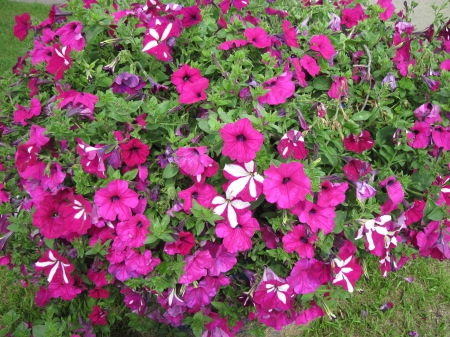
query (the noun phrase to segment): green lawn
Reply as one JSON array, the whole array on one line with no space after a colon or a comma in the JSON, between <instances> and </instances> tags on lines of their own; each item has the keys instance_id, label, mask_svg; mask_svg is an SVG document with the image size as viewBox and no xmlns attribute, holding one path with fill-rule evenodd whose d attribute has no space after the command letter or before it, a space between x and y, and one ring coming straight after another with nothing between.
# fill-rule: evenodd
<instances>
[{"instance_id":1,"label":"green lawn","mask_svg":"<svg viewBox=\"0 0 450 337\"><path fill-rule=\"evenodd\" d=\"M32 24L38 24L47 18L51 6L34 3L26 3L14 2L7 0L0 0L1 15L0 26L0 44L1 48L0 59L0 75L11 69L16 62L18 57L23 55L33 47L33 33L31 30L25 40L21 42L13 35L13 26L15 25L15 21L14 17L28 11L31 18Z\"/></svg>"}]
</instances>

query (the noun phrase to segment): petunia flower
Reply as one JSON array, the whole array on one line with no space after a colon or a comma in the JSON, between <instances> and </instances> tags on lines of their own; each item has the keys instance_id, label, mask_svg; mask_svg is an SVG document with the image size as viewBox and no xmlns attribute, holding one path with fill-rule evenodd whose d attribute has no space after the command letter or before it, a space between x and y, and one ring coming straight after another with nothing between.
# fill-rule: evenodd
<instances>
[{"instance_id":1,"label":"petunia flower","mask_svg":"<svg viewBox=\"0 0 450 337\"><path fill-rule=\"evenodd\" d=\"M314 35L310 40L310 48L311 50L319 52L324 58L328 60L332 58L335 53L335 50L333 46L327 36L323 35Z\"/></svg>"},{"instance_id":2,"label":"petunia flower","mask_svg":"<svg viewBox=\"0 0 450 337\"><path fill-rule=\"evenodd\" d=\"M413 148L418 149L423 148L427 148L430 143L431 134L430 125L425 122L420 122L416 121L410 132L408 129L406 135L408 144Z\"/></svg>"},{"instance_id":3,"label":"petunia flower","mask_svg":"<svg viewBox=\"0 0 450 337\"><path fill-rule=\"evenodd\" d=\"M184 284L188 284L194 282L192 281L200 280L202 277L207 275L207 269L211 267L213 262L213 258L208 250L202 251L197 250L194 255L189 255L185 256L184 260L186 264L184 268L184 272L179 281L179 283Z\"/></svg>"},{"instance_id":4,"label":"petunia flower","mask_svg":"<svg viewBox=\"0 0 450 337\"><path fill-rule=\"evenodd\" d=\"M316 270L319 271L321 267L320 264L323 263L318 261L313 258L303 258L296 262L294 267L290 273L286 280L292 288L296 294L303 294L314 293L319 286L323 283L328 282L328 279L324 282L316 275Z\"/></svg>"},{"instance_id":5,"label":"petunia flower","mask_svg":"<svg viewBox=\"0 0 450 337\"><path fill-rule=\"evenodd\" d=\"M213 257L213 261L211 266L208 270L208 274L212 276L217 276L221 274L221 273L225 273L232 269L237 262L236 253L230 253L225 246L221 243L215 251L211 252L211 256Z\"/></svg>"},{"instance_id":6,"label":"petunia flower","mask_svg":"<svg viewBox=\"0 0 450 337\"><path fill-rule=\"evenodd\" d=\"M414 115L418 118L420 122L425 122L429 124L442 123L442 119L440 115L440 106L438 105L432 104L429 102L423 104L416 109L414 111Z\"/></svg>"},{"instance_id":7,"label":"petunia flower","mask_svg":"<svg viewBox=\"0 0 450 337\"><path fill-rule=\"evenodd\" d=\"M171 50L167 44L169 38L174 36L173 27L173 23L169 22L164 23L148 29L144 36L143 43L143 47L142 51L154 56L160 61L168 61L172 58L171 54Z\"/></svg>"},{"instance_id":8,"label":"petunia flower","mask_svg":"<svg viewBox=\"0 0 450 337\"><path fill-rule=\"evenodd\" d=\"M176 89L180 95L183 90L184 85L188 83L195 83L199 81L202 77L199 69L190 67L189 65L185 64L184 64L177 70L172 74L171 79L172 84L176 86Z\"/></svg>"},{"instance_id":9,"label":"petunia flower","mask_svg":"<svg viewBox=\"0 0 450 337\"><path fill-rule=\"evenodd\" d=\"M320 71L320 66L318 66L316 60L310 56L306 54L301 58L300 62L301 66L312 76L316 76Z\"/></svg>"},{"instance_id":10,"label":"petunia flower","mask_svg":"<svg viewBox=\"0 0 450 337\"><path fill-rule=\"evenodd\" d=\"M318 195L317 205L324 207L334 207L344 202L346 198L345 193L348 188L348 182L338 183L332 183L327 180L322 182L320 186L320 191Z\"/></svg>"},{"instance_id":11,"label":"petunia flower","mask_svg":"<svg viewBox=\"0 0 450 337\"><path fill-rule=\"evenodd\" d=\"M283 20L282 27L284 35L286 42L287 45L291 47L297 48L299 47L298 43L297 36L296 28L291 26L291 23L287 20Z\"/></svg>"},{"instance_id":12,"label":"petunia flower","mask_svg":"<svg viewBox=\"0 0 450 337\"><path fill-rule=\"evenodd\" d=\"M450 247L449 249L450 236L448 233L448 227L444 229L440 226L440 221L431 221L424 230L422 233L422 231L417 234L417 245L419 248L420 257L421 256L425 257L430 256L433 258L441 260L446 259L450 259Z\"/></svg>"},{"instance_id":13,"label":"petunia flower","mask_svg":"<svg viewBox=\"0 0 450 337\"><path fill-rule=\"evenodd\" d=\"M347 79L346 77L342 77L336 76L333 80L332 84L328 92L328 96L333 99L341 100L342 97L344 97L348 96L348 84Z\"/></svg>"},{"instance_id":14,"label":"petunia flower","mask_svg":"<svg viewBox=\"0 0 450 337\"><path fill-rule=\"evenodd\" d=\"M346 178L352 181L357 181L362 177L366 176L372 169L370 163L353 158L349 158L348 162L347 164L343 166L343 171Z\"/></svg>"},{"instance_id":15,"label":"petunia flower","mask_svg":"<svg viewBox=\"0 0 450 337\"><path fill-rule=\"evenodd\" d=\"M71 65L71 60L69 55L71 50L71 46L65 46L61 48L59 44L55 43L52 49L52 56L48 62L46 69L50 74L55 74L54 79L57 81L63 78L64 72L70 68L72 64Z\"/></svg>"},{"instance_id":16,"label":"petunia flower","mask_svg":"<svg viewBox=\"0 0 450 337\"><path fill-rule=\"evenodd\" d=\"M113 93L119 93L123 94L126 93L130 95L134 94L143 88L146 84L141 77L127 72L123 72L116 77L111 85Z\"/></svg>"},{"instance_id":17,"label":"petunia flower","mask_svg":"<svg viewBox=\"0 0 450 337\"><path fill-rule=\"evenodd\" d=\"M331 233L334 227L334 219L336 215L334 211L334 207L323 207L313 203L308 200L304 200L297 203L290 213L297 214L300 222L308 224L313 232L315 232L318 230L323 230L325 234Z\"/></svg>"},{"instance_id":18,"label":"petunia flower","mask_svg":"<svg viewBox=\"0 0 450 337\"><path fill-rule=\"evenodd\" d=\"M123 143L119 145L122 152L122 156L123 160L127 165L131 167L136 165L140 165L145 163L149 154L149 146L145 144L138 139L134 138L129 141L129 142L125 144Z\"/></svg>"},{"instance_id":19,"label":"petunia flower","mask_svg":"<svg viewBox=\"0 0 450 337\"><path fill-rule=\"evenodd\" d=\"M182 90L180 94L179 101L180 104L192 104L201 101L206 100L207 96L205 91L209 85L209 80L202 77L197 82L193 83L185 83Z\"/></svg>"},{"instance_id":20,"label":"petunia flower","mask_svg":"<svg viewBox=\"0 0 450 337\"><path fill-rule=\"evenodd\" d=\"M256 172L256 166L253 160L247 163L226 164L223 170L224 177L230 181L226 189L226 193L233 197L237 197L247 202L256 201L262 192L264 178Z\"/></svg>"},{"instance_id":21,"label":"petunia flower","mask_svg":"<svg viewBox=\"0 0 450 337\"><path fill-rule=\"evenodd\" d=\"M216 234L219 238L223 238L223 244L229 253L234 253L251 249L252 245L251 239L257 230L261 230L258 221L252 217L252 213L249 211L238 216L237 225L233 228L230 224L226 223L220 223L216 225Z\"/></svg>"},{"instance_id":22,"label":"petunia flower","mask_svg":"<svg viewBox=\"0 0 450 337\"><path fill-rule=\"evenodd\" d=\"M367 181L361 180L363 181L357 181L355 182L356 196L361 202L363 202L367 199L372 197L376 195L377 191L374 187L372 187Z\"/></svg>"},{"instance_id":23,"label":"petunia flower","mask_svg":"<svg viewBox=\"0 0 450 337\"><path fill-rule=\"evenodd\" d=\"M270 46L271 45L271 41L267 34L267 33L264 29L259 27L254 27L256 28L246 28L244 32L244 34L247 39L247 41L257 48L265 48Z\"/></svg>"},{"instance_id":24,"label":"petunia flower","mask_svg":"<svg viewBox=\"0 0 450 337\"><path fill-rule=\"evenodd\" d=\"M380 14L380 19L384 21L387 21L393 14L395 10L395 7L391 0L378 0L377 3L380 7L386 9L381 13Z\"/></svg>"},{"instance_id":25,"label":"petunia flower","mask_svg":"<svg viewBox=\"0 0 450 337\"><path fill-rule=\"evenodd\" d=\"M287 98L291 97L295 91L295 85L292 81L292 74L289 72L283 72L280 76L272 78L262 84L263 89L270 90L265 94L258 97L258 102L262 104L266 103L272 105L282 104L286 102Z\"/></svg>"},{"instance_id":26,"label":"petunia flower","mask_svg":"<svg viewBox=\"0 0 450 337\"><path fill-rule=\"evenodd\" d=\"M335 13L331 13L331 19L329 23L328 28L334 31L335 32L337 32L342 30L341 25L341 18L337 15Z\"/></svg>"},{"instance_id":27,"label":"petunia flower","mask_svg":"<svg viewBox=\"0 0 450 337\"><path fill-rule=\"evenodd\" d=\"M183 209L185 213L189 214L192 207L193 201L194 200L199 204L206 208L211 207L212 201L217 194L217 192L214 187L208 184L203 183L199 183L195 182L194 185L187 189L180 191L178 195L180 199L184 200Z\"/></svg>"},{"instance_id":28,"label":"petunia flower","mask_svg":"<svg viewBox=\"0 0 450 337\"><path fill-rule=\"evenodd\" d=\"M315 253L313 243L317 241L317 236L313 233L307 233L304 225L298 225L293 227L292 231L288 231L286 235L282 239L283 244L283 248L289 253L297 252L301 258L313 258Z\"/></svg>"},{"instance_id":29,"label":"petunia flower","mask_svg":"<svg viewBox=\"0 0 450 337\"><path fill-rule=\"evenodd\" d=\"M224 50L226 51L231 49L238 48L245 46L248 44L248 41L244 40L229 40L224 42L219 45L218 50Z\"/></svg>"},{"instance_id":30,"label":"petunia flower","mask_svg":"<svg viewBox=\"0 0 450 337\"><path fill-rule=\"evenodd\" d=\"M302 163L292 162L290 163L282 163L278 168L273 165L272 164L268 170L264 171L265 178L263 186L263 192L268 202L276 203L279 208L290 208L297 204L300 200L305 200L306 195L311 192L311 184L309 178L305 175Z\"/></svg>"},{"instance_id":31,"label":"petunia flower","mask_svg":"<svg viewBox=\"0 0 450 337\"><path fill-rule=\"evenodd\" d=\"M363 130L357 135L351 134L343 139L343 144L346 149L346 150L354 152L361 154L363 152L367 150L369 150L374 146L374 142L368 130Z\"/></svg>"},{"instance_id":32,"label":"petunia flower","mask_svg":"<svg viewBox=\"0 0 450 337\"><path fill-rule=\"evenodd\" d=\"M248 118L244 118L234 123L229 123L220 129L220 134L224 142L224 145L222 150L222 154L240 162L245 163L252 161L256 157L256 153L260 150L264 140L264 136L253 128L251 122Z\"/></svg>"},{"instance_id":33,"label":"petunia flower","mask_svg":"<svg viewBox=\"0 0 450 337\"><path fill-rule=\"evenodd\" d=\"M27 37L28 33L31 28L31 22L29 14L26 12L19 16L15 16L16 23L14 27L13 26L14 34L20 41L22 41Z\"/></svg>"},{"instance_id":34,"label":"petunia flower","mask_svg":"<svg viewBox=\"0 0 450 337\"><path fill-rule=\"evenodd\" d=\"M202 146L200 147L185 147L179 148L176 152L176 162L179 167L181 172L186 175L190 175L195 177L201 175L209 166L213 164L214 160L207 155L208 150L206 146Z\"/></svg>"},{"instance_id":35,"label":"petunia flower","mask_svg":"<svg viewBox=\"0 0 450 337\"><path fill-rule=\"evenodd\" d=\"M301 132L296 130L289 130L281 139L277 147L279 153L282 158L289 158L293 153L293 158L299 160L305 159L309 155L309 150L305 148L304 138Z\"/></svg>"},{"instance_id":36,"label":"petunia flower","mask_svg":"<svg viewBox=\"0 0 450 337\"><path fill-rule=\"evenodd\" d=\"M106 317L108 313L107 311L103 311L98 305L94 305L92 312L89 314L89 318L91 321L93 326L94 325L106 325L107 323Z\"/></svg>"},{"instance_id":37,"label":"petunia flower","mask_svg":"<svg viewBox=\"0 0 450 337\"><path fill-rule=\"evenodd\" d=\"M78 21L73 21L56 30L56 35L59 36L59 42L64 46L69 46L79 52L83 50L86 44L85 40L82 34L82 23Z\"/></svg>"},{"instance_id":38,"label":"petunia flower","mask_svg":"<svg viewBox=\"0 0 450 337\"><path fill-rule=\"evenodd\" d=\"M99 189L95 194L94 199L95 204L98 206L100 215L107 220L115 220L118 215L119 221L124 221L129 220L132 216L131 209L137 206L139 202L137 193L128 188L128 183L123 180L113 180L104 188Z\"/></svg>"},{"instance_id":39,"label":"petunia flower","mask_svg":"<svg viewBox=\"0 0 450 337\"><path fill-rule=\"evenodd\" d=\"M432 134L432 139L434 143L437 147L442 148L446 151L450 151L450 130L449 128L445 128L441 125L437 125L432 128L431 136Z\"/></svg>"},{"instance_id":40,"label":"petunia flower","mask_svg":"<svg viewBox=\"0 0 450 337\"><path fill-rule=\"evenodd\" d=\"M347 28L351 28L359 24L358 23L358 22L363 21L367 18L371 17L370 16L365 14L364 10L360 4L358 4L353 8L345 8L342 12L342 17L341 21L343 25L347 26Z\"/></svg>"},{"instance_id":41,"label":"petunia flower","mask_svg":"<svg viewBox=\"0 0 450 337\"><path fill-rule=\"evenodd\" d=\"M45 253L43 257L41 257L35 265L37 271L43 271L46 276L49 283L57 283L62 282L68 284L73 280L71 274L74 270L74 265L69 263L68 259L61 256L57 251L49 249Z\"/></svg>"},{"instance_id":42,"label":"petunia flower","mask_svg":"<svg viewBox=\"0 0 450 337\"><path fill-rule=\"evenodd\" d=\"M356 247L354 245L350 240L346 240L339 253L337 258L333 259L334 268L335 276L332 283L335 285L339 285L349 292L353 292L355 285L356 281L361 277L362 273L362 269L357 262L357 260L354 255L356 251Z\"/></svg>"},{"instance_id":43,"label":"petunia flower","mask_svg":"<svg viewBox=\"0 0 450 337\"><path fill-rule=\"evenodd\" d=\"M122 222L118 222L116 229L117 233L122 239L122 241L125 241L129 247L139 248L143 245L149 232L150 222L144 215L140 214L131 217L129 220Z\"/></svg>"},{"instance_id":44,"label":"petunia flower","mask_svg":"<svg viewBox=\"0 0 450 337\"><path fill-rule=\"evenodd\" d=\"M311 321L319 317L325 316L326 312L319 306L316 304L314 300L311 300L309 307L301 312L297 317L295 323L296 321L296 325L305 325L309 323Z\"/></svg>"},{"instance_id":45,"label":"petunia flower","mask_svg":"<svg viewBox=\"0 0 450 337\"><path fill-rule=\"evenodd\" d=\"M394 204L400 204L404 199L404 192L400 182L397 180L395 176L391 176L380 182L380 187L386 187L388 195Z\"/></svg>"},{"instance_id":46,"label":"petunia flower","mask_svg":"<svg viewBox=\"0 0 450 337\"><path fill-rule=\"evenodd\" d=\"M249 202L245 202L239 199L235 198L231 195L229 190L224 187L224 189L226 192L226 196L224 197L220 195L215 197L212 201L213 212L218 215L224 217L224 220L230 224L234 229L238 224L237 215L245 212L249 208L251 204Z\"/></svg>"},{"instance_id":47,"label":"petunia flower","mask_svg":"<svg viewBox=\"0 0 450 337\"><path fill-rule=\"evenodd\" d=\"M183 7L179 13L183 15L182 24L183 22L183 27L188 28L199 23L202 20L202 16L200 10L197 6L191 6L189 7Z\"/></svg>"},{"instance_id":48,"label":"petunia flower","mask_svg":"<svg viewBox=\"0 0 450 337\"><path fill-rule=\"evenodd\" d=\"M40 102L37 98L33 98L30 103L30 108L25 107L18 104L16 106L17 110L14 113L14 122L19 123L22 125L27 125L27 121L33 117L35 116L39 116L41 112L42 108Z\"/></svg>"}]
</instances>

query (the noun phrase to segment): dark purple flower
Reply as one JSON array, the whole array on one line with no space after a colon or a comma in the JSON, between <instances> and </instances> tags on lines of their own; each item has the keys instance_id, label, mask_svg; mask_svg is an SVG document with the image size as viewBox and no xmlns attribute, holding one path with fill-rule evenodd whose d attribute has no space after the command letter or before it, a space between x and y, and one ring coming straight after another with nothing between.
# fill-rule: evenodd
<instances>
[{"instance_id":1,"label":"dark purple flower","mask_svg":"<svg viewBox=\"0 0 450 337\"><path fill-rule=\"evenodd\" d=\"M130 96L135 94L146 85L142 78L136 75L127 72L123 72L116 77L111 87L113 89L113 93L128 93Z\"/></svg>"}]
</instances>

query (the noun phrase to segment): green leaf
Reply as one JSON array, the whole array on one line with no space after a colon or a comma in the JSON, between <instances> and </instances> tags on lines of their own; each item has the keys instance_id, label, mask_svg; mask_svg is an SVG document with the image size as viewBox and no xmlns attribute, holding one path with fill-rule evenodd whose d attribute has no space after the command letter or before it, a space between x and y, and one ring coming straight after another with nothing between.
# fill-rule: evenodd
<instances>
[{"instance_id":1,"label":"green leaf","mask_svg":"<svg viewBox=\"0 0 450 337\"><path fill-rule=\"evenodd\" d=\"M327 91L330 89L331 83L331 79L327 77L325 77L321 76L323 77L318 77L314 79L313 83L313 87L317 90Z\"/></svg>"},{"instance_id":2,"label":"green leaf","mask_svg":"<svg viewBox=\"0 0 450 337\"><path fill-rule=\"evenodd\" d=\"M434 177L432 171L428 170L424 168L421 168L413 174L412 173L411 178L412 186L416 189L420 191L426 191L430 185L431 185L435 178Z\"/></svg>"},{"instance_id":3,"label":"green leaf","mask_svg":"<svg viewBox=\"0 0 450 337\"><path fill-rule=\"evenodd\" d=\"M86 32L86 42L87 44L91 44L98 34L104 30L104 27L100 25L94 25L96 26L89 27Z\"/></svg>"},{"instance_id":4,"label":"green leaf","mask_svg":"<svg viewBox=\"0 0 450 337\"><path fill-rule=\"evenodd\" d=\"M367 120L372 114L372 112L366 111L362 111L358 113L352 115L352 119L355 121L360 121Z\"/></svg>"},{"instance_id":5,"label":"green leaf","mask_svg":"<svg viewBox=\"0 0 450 337\"><path fill-rule=\"evenodd\" d=\"M174 177L178 172L178 166L170 164L166 166L163 171L162 177L166 179Z\"/></svg>"},{"instance_id":6,"label":"green leaf","mask_svg":"<svg viewBox=\"0 0 450 337\"><path fill-rule=\"evenodd\" d=\"M33 325L32 330L33 336L36 337L45 337L47 328L46 327L45 325Z\"/></svg>"},{"instance_id":7,"label":"green leaf","mask_svg":"<svg viewBox=\"0 0 450 337\"><path fill-rule=\"evenodd\" d=\"M138 169L134 169L132 170L127 172L123 175L123 179L128 181L132 181L136 177L138 173Z\"/></svg>"}]
</instances>

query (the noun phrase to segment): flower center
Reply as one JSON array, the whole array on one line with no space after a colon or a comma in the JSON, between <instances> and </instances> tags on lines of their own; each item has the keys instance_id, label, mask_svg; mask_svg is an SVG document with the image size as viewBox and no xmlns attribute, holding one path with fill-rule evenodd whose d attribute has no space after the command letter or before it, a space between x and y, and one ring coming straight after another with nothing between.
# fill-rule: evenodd
<instances>
[{"instance_id":1,"label":"flower center","mask_svg":"<svg viewBox=\"0 0 450 337\"><path fill-rule=\"evenodd\" d=\"M396 181L392 179L387 182L387 186L390 186L394 184L395 182Z\"/></svg>"},{"instance_id":2,"label":"flower center","mask_svg":"<svg viewBox=\"0 0 450 337\"><path fill-rule=\"evenodd\" d=\"M242 142L246 141L246 137L242 134L238 134L240 135L236 136L236 140Z\"/></svg>"},{"instance_id":3,"label":"flower center","mask_svg":"<svg viewBox=\"0 0 450 337\"><path fill-rule=\"evenodd\" d=\"M287 177L285 178L284 178L282 182L283 184L287 184L290 180L291 179Z\"/></svg>"},{"instance_id":4,"label":"flower center","mask_svg":"<svg viewBox=\"0 0 450 337\"><path fill-rule=\"evenodd\" d=\"M119 196L114 196L111 198L111 202L113 202L121 199L120 198Z\"/></svg>"},{"instance_id":5,"label":"flower center","mask_svg":"<svg viewBox=\"0 0 450 337\"><path fill-rule=\"evenodd\" d=\"M301 237L300 240L302 243L307 244L308 243L308 239L305 237Z\"/></svg>"},{"instance_id":6,"label":"flower center","mask_svg":"<svg viewBox=\"0 0 450 337\"><path fill-rule=\"evenodd\" d=\"M183 77L183 81L186 81L184 82L189 81L190 77L186 75L186 76Z\"/></svg>"},{"instance_id":7,"label":"flower center","mask_svg":"<svg viewBox=\"0 0 450 337\"><path fill-rule=\"evenodd\" d=\"M243 225L237 224L235 228L237 229L241 229L243 227L241 226Z\"/></svg>"},{"instance_id":8,"label":"flower center","mask_svg":"<svg viewBox=\"0 0 450 337\"><path fill-rule=\"evenodd\" d=\"M315 209L311 209L309 212L309 214L316 214L317 211Z\"/></svg>"},{"instance_id":9,"label":"flower center","mask_svg":"<svg viewBox=\"0 0 450 337\"><path fill-rule=\"evenodd\" d=\"M192 198L196 200L197 199L199 195L198 192L194 192L192 195Z\"/></svg>"}]
</instances>

